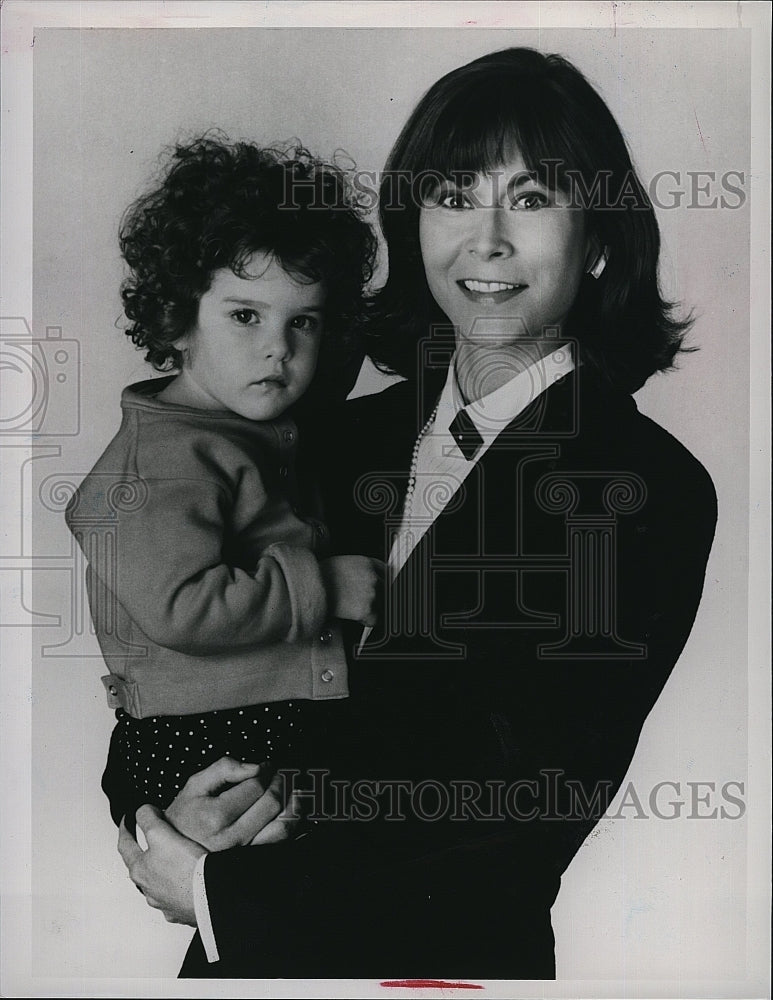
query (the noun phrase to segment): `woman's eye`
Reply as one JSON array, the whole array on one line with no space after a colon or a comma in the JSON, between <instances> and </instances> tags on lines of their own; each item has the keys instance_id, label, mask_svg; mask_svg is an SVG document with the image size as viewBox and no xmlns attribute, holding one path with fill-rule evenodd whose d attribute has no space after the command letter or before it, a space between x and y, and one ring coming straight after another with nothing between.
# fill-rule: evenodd
<instances>
[{"instance_id":1,"label":"woman's eye","mask_svg":"<svg viewBox=\"0 0 773 1000\"><path fill-rule=\"evenodd\" d=\"M247 308L243 308L231 312L231 318L238 324L244 326L257 324L260 318L257 312L253 309Z\"/></svg>"},{"instance_id":2,"label":"woman's eye","mask_svg":"<svg viewBox=\"0 0 773 1000\"><path fill-rule=\"evenodd\" d=\"M302 332L311 333L316 331L319 327L319 320L315 317L306 315L302 315L294 318L291 322L291 327Z\"/></svg>"},{"instance_id":3,"label":"woman's eye","mask_svg":"<svg viewBox=\"0 0 773 1000\"><path fill-rule=\"evenodd\" d=\"M456 210L468 209L473 207L470 199L465 193L458 190L452 190L439 193L437 204L445 208Z\"/></svg>"},{"instance_id":4,"label":"woman's eye","mask_svg":"<svg viewBox=\"0 0 773 1000\"><path fill-rule=\"evenodd\" d=\"M513 198L513 207L518 209L533 210L545 207L549 205L549 199L547 195L541 192L525 192Z\"/></svg>"}]
</instances>

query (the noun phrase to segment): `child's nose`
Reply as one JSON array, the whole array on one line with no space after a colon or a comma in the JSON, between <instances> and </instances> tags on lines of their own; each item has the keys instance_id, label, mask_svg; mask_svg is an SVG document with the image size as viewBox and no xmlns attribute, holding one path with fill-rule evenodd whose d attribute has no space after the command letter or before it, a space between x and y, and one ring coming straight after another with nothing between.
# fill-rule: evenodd
<instances>
[{"instance_id":1,"label":"child's nose","mask_svg":"<svg viewBox=\"0 0 773 1000\"><path fill-rule=\"evenodd\" d=\"M284 329L278 329L274 331L269 332L263 344L263 355L267 360L280 361L284 361L288 360L292 353L290 338Z\"/></svg>"}]
</instances>

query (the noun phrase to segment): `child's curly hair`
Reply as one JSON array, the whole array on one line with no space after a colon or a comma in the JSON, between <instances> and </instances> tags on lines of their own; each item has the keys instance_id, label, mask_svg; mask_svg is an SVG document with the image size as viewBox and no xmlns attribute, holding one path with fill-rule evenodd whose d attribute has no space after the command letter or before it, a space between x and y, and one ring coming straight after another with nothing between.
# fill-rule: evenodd
<instances>
[{"instance_id":1,"label":"child's curly hair","mask_svg":"<svg viewBox=\"0 0 773 1000\"><path fill-rule=\"evenodd\" d=\"M255 251L267 253L294 278L311 282L325 281L327 293L324 349L347 353L364 308L366 283L372 278L377 244L372 230L363 218L364 210L353 195L345 172L338 167L318 160L299 144L287 150L260 148L248 142L229 143L225 136L209 133L188 144L176 146L161 184L134 202L123 216L119 235L121 251L132 272L120 288L126 317L132 322L126 333L139 348L147 348L146 358L159 372L181 367L182 355L173 345L196 325L200 298L209 289L214 271L228 267L239 277L249 277L248 261Z\"/></svg>"}]
</instances>

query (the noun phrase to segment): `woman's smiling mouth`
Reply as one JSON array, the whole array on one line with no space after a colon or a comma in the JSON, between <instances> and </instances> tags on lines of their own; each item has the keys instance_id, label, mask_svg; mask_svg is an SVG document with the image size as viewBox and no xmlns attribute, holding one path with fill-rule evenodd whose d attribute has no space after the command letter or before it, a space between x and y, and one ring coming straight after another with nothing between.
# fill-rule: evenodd
<instances>
[{"instance_id":1,"label":"woman's smiling mouth","mask_svg":"<svg viewBox=\"0 0 773 1000\"><path fill-rule=\"evenodd\" d=\"M519 284L501 281L486 281L475 279L463 279L456 282L466 298L472 301L482 303L498 303L510 300L526 289L528 285Z\"/></svg>"}]
</instances>

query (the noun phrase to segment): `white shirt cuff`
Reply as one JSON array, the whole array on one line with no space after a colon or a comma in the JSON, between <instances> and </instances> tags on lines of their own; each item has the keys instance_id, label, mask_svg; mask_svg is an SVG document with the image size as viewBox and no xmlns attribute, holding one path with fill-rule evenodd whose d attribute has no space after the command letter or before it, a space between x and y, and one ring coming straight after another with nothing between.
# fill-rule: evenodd
<instances>
[{"instance_id":1,"label":"white shirt cuff","mask_svg":"<svg viewBox=\"0 0 773 1000\"><path fill-rule=\"evenodd\" d=\"M193 874L193 893L194 907L197 925L207 959L209 963L217 962L220 958L213 930L206 891L204 872L205 862L209 854L203 854L197 861Z\"/></svg>"}]
</instances>

